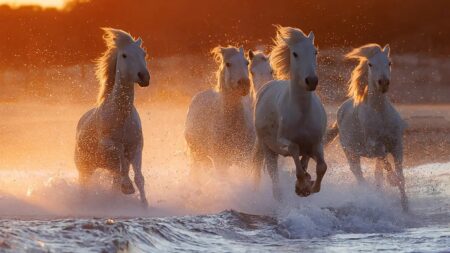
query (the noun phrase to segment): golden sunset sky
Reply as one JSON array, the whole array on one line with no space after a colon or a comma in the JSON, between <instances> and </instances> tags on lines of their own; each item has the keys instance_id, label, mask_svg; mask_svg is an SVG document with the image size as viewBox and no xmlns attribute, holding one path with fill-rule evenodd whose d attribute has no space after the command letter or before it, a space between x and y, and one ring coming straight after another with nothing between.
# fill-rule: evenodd
<instances>
[{"instance_id":1,"label":"golden sunset sky","mask_svg":"<svg viewBox=\"0 0 450 253\"><path fill-rule=\"evenodd\" d=\"M0 5L3 4L7 4L12 6L31 5L38 5L44 7L52 7L61 8L64 6L65 0L0 0Z\"/></svg>"}]
</instances>

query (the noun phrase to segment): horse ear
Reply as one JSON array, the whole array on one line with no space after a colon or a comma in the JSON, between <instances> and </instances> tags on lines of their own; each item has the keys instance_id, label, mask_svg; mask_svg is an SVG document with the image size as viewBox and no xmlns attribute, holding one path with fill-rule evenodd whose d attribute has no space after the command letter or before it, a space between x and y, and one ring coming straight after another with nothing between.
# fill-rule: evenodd
<instances>
[{"instance_id":1,"label":"horse ear","mask_svg":"<svg viewBox=\"0 0 450 253\"><path fill-rule=\"evenodd\" d=\"M142 40L140 37L135 41L136 45L140 47L142 44Z\"/></svg>"},{"instance_id":2,"label":"horse ear","mask_svg":"<svg viewBox=\"0 0 450 253\"><path fill-rule=\"evenodd\" d=\"M383 47L383 51L388 57L390 54L390 48L389 44L386 44L384 48Z\"/></svg>"},{"instance_id":3,"label":"horse ear","mask_svg":"<svg viewBox=\"0 0 450 253\"><path fill-rule=\"evenodd\" d=\"M308 36L309 39L314 43L315 36L313 32L314 31L311 31Z\"/></svg>"},{"instance_id":4,"label":"horse ear","mask_svg":"<svg viewBox=\"0 0 450 253\"><path fill-rule=\"evenodd\" d=\"M224 47L219 47L219 51L221 55L224 55L225 51L226 48Z\"/></svg>"},{"instance_id":5,"label":"horse ear","mask_svg":"<svg viewBox=\"0 0 450 253\"><path fill-rule=\"evenodd\" d=\"M249 59L252 60L253 60L254 56L254 52L251 50L249 50L248 53Z\"/></svg>"}]
</instances>

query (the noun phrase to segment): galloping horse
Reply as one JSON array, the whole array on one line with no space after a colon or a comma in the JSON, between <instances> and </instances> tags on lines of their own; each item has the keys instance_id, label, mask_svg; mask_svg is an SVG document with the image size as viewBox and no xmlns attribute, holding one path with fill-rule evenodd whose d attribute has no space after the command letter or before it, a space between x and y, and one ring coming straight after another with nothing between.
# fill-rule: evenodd
<instances>
[{"instance_id":1,"label":"galloping horse","mask_svg":"<svg viewBox=\"0 0 450 253\"><path fill-rule=\"evenodd\" d=\"M261 89L264 84L268 82L273 80L273 71L270 65L269 57L264 54L263 52L259 51L255 51L249 50L248 55L250 62L249 67L250 75L252 83L252 90L254 94L254 97L256 97L256 93Z\"/></svg>"},{"instance_id":2,"label":"galloping horse","mask_svg":"<svg viewBox=\"0 0 450 253\"><path fill-rule=\"evenodd\" d=\"M406 211L408 209L407 198L405 191L405 184L402 166L403 158L403 148L402 137L406 125L394 107L385 95L390 85L391 68L390 53L390 48L387 44L383 49L377 44L367 44L348 53L345 58L359 60L359 65L353 70L349 84L349 98L339 108L337 114L337 121L328 132L327 142L331 142L339 133L339 139L353 174L360 183L365 181L361 170L360 157L376 158L375 178L380 187L383 180L383 170L387 171L389 184L399 187L402 206ZM389 153L393 155L395 167L395 172L392 168L387 158Z\"/></svg>"},{"instance_id":3,"label":"galloping horse","mask_svg":"<svg viewBox=\"0 0 450 253\"><path fill-rule=\"evenodd\" d=\"M318 84L318 78L316 72L316 64L317 50L314 44L314 36L312 32L307 36L299 29L295 28L278 26L275 44L270 54L270 61L279 80L272 81L263 86L257 95L254 121L257 138L254 149L254 168L258 179L264 162L273 182L274 198L281 199L281 192L278 184L278 155L291 156L295 162L297 179L295 190L299 196L307 196L320 190L322 179L327 169L323 151L323 137L326 131L327 120L324 108L319 98L314 92ZM314 183L306 170L310 158L314 159L317 164L316 170L317 178Z\"/></svg>"},{"instance_id":4,"label":"galloping horse","mask_svg":"<svg viewBox=\"0 0 450 253\"><path fill-rule=\"evenodd\" d=\"M144 179L141 169L143 142L142 128L139 115L134 105L134 83L138 83L141 87L149 86L150 75L147 69L146 54L141 46L142 42L140 38L136 40L124 31L110 28L104 28L104 39L108 48L97 61L97 69L96 73L101 85L96 107L85 113L78 122L76 134L75 161L79 174L79 181L82 186L86 185L94 171L98 168L106 168L112 172L114 179L113 187L120 190L125 194L131 194L135 192L133 185L129 177L129 167L131 162L135 176L135 182L140 194L141 202L146 206L148 205L144 187Z\"/></svg>"},{"instance_id":5,"label":"galloping horse","mask_svg":"<svg viewBox=\"0 0 450 253\"><path fill-rule=\"evenodd\" d=\"M227 47L217 47L211 51L220 67L216 74L218 83L215 89L211 89L198 93L192 100L188 110L185 126L185 136L191 160L191 170L209 163L213 161L214 167L222 171L234 164L243 164L247 159L250 153L254 138L251 122L251 117L246 113L245 98L249 93L250 89L250 82L248 72L248 62L245 56L243 48Z\"/></svg>"}]
</instances>

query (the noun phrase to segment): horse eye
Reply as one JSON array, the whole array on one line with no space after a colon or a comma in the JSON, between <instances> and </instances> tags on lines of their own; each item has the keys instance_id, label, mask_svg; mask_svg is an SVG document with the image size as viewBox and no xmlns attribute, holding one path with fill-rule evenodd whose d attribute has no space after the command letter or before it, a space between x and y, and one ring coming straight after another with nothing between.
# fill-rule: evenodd
<instances>
[{"instance_id":1,"label":"horse eye","mask_svg":"<svg viewBox=\"0 0 450 253\"><path fill-rule=\"evenodd\" d=\"M318 51L315 51L315 55L318 55Z\"/></svg>"},{"instance_id":2,"label":"horse eye","mask_svg":"<svg viewBox=\"0 0 450 253\"><path fill-rule=\"evenodd\" d=\"M225 67L230 67L231 65L231 64L227 62L225 65L227 66Z\"/></svg>"},{"instance_id":3,"label":"horse eye","mask_svg":"<svg viewBox=\"0 0 450 253\"><path fill-rule=\"evenodd\" d=\"M126 54L122 54L122 55L123 58L127 58L127 55Z\"/></svg>"},{"instance_id":4,"label":"horse eye","mask_svg":"<svg viewBox=\"0 0 450 253\"><path fill-rule=\"evenodd\" d=\"M293 55L296 59L298 56L296 52L293 52Z\"/></svg>"},{"instance_id":5,"label":"horse eye","mask_svg":"<svg viewBox=\"0 0 450 253\"><path fill-rule=\"evenodd\" d=\"M389 66L393 65L392 64L392 62L389 62Z\"/></svg>"},{"instance_id":6,"label":"horse eye","mask_svg":"<svg viewBox=\"0 0 450 253\"><path fill-rule=\"evenodd\" d=\"M249 61L246 61L246 65L248 66L249 65Z\"/></svg>"},{"instance_id":7,"label":"horse eye","mask_svg":"<svg viewBox=\"0 0 450 253\"><path fill-rule=\"evenodd\" d=\"M372 67L372 64L370 63L367 64L369 65L367 66Z\"/></svg>"}]
</instances>

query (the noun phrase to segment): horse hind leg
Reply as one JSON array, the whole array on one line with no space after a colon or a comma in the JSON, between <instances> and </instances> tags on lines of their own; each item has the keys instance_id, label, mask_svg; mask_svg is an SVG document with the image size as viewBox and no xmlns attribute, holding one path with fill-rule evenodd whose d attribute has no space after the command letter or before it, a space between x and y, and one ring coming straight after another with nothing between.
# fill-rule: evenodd
<instances>
[{"instance_id":1,"label":"horse hind leg","mask_svg":"<svg viewBox=\"0 0 450 253\"><path fill-rule=\"evenodd\" d=\"M354 175L360 185L366 183L365 179L364 179L361 167L360 158L358 155L353 154L348 151L347 152L344 148L344 152L349 164L350 169Z\"/></svg>"},{"instance_id":2,"label":"horse hind leg","mask_svg":"<svg viewBox=\"0 0 450 253\"><path fill-rule=\"evenodd\" d=\"M259 187L261 179L261 171L263 170L264 156L264 148L263 146L257 138L256 140L253 149L253 158L252 156L253 162L252 171L254 184L254 188L255 190Z\"/></svg>"},{"instance_id":3,"label":"horse hind leg","mask_svg":"<svg viewBox=\"0 0 450 253\"><path fill-rule=\"evenodd\" d=\"M383 188L384 182L384 176L383 171L386 167L386 163L388 163L386 159L387 158L377 158L375 167L374 174L376 185L379 189ZM390 166L389 164L388 166Z\"/></svg>"},{"instance_id":4,"label":"horse hind leg","mask_svg":"<svg viewBox=\"0 0 450 253\"><path fill-rule=\"evenodd\" d=\"M264 159L265 163L268 173L272 180L273 186L272 184L272 189L274 198L278 201L282 201L282 193L279 184L278 163L278 154L277 154L272 151L267 147L265 147L264 150Z\"/></svg>"}]
</instances>

